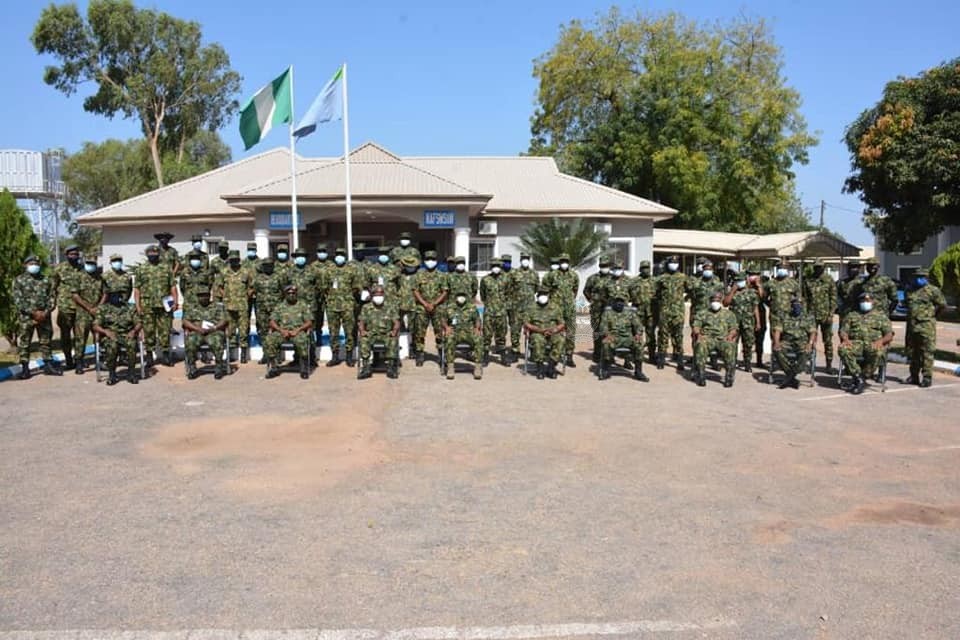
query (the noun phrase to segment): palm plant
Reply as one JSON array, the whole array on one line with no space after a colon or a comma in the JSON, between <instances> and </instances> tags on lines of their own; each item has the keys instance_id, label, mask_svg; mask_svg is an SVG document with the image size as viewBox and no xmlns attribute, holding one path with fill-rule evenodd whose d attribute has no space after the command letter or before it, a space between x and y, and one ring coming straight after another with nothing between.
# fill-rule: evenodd
<instances>
[{"instance_id":1,"label":"palm plant","mask_svg":"<svg viewBox=\"0 0 960 640\"><path fill-rule=\"evenodd\" d=\"M557 218L552 218L548 221L531 223L525 227L519 238L522 247L530 253L535 263L542 267L549 263L550 258L564 254L569 254L571 266L576 268L594 260L607 248L607 234L594 228L594 224L582 218L569 222L562 222Z\"/></svg>"}]
</instances>

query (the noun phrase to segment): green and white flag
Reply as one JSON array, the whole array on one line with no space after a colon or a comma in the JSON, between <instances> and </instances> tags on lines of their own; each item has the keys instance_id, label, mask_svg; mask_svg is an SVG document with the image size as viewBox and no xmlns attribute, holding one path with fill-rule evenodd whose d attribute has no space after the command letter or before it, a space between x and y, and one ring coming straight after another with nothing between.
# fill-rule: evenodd
<instances>
[{"instance_id":1,"label":"green and white flag","mask_svg":"<svg viewBox=\"0 0 960 640\"><path fill-rule=\"evenodd\" d=\"M240 118L240 132L247 151L262 140L274 125L292 122L292 110L291 69L288 68L284 73L262 88L248 101L241 107Z\"/></svg>"}]
</instances>

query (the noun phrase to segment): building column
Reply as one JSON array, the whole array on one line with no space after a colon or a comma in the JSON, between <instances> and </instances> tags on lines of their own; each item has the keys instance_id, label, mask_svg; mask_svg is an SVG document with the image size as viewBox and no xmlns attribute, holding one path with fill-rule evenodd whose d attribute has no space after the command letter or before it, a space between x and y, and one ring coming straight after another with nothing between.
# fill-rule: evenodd
<instances>
[{"instance_id":1,"label":"building column","mask_svg":"<svg viewBox=\"0 0 960 640\"><path fill-rule=\"evenodd\" d=\"M269 229L259 228L254 228L254 238L257 245L257 253L260 258L268 257L270 255L269 246Z\"/></svg>"},{"instance_id":2,"label":"building column","mask_svg":"<svg viewBox=\"0 0 960 640\"><path fill-rule=\"evenodd\" d=\"M470 226L465 227L456 227L454 230L454 255L464 257L468 265L470 264L470 257L469 253L470 247Z\"/></svg>"}]
</instances>

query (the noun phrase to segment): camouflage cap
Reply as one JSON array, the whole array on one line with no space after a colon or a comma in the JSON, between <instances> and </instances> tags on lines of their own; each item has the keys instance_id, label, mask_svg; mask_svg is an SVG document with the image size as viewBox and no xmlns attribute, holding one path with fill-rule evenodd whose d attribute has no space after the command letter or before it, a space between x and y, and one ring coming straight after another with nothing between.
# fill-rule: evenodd
<instances>
[{"instance_id":1,"label":"camouflage cap","mask_svg":"<svg viewBox=\"0 0 960 640\"><path fill-rule=\"evenodd\" d=\"M121 260L122 262L123 258L122 254L117 253L114 253L110 255L110 261Z\"/></svg>"},{"instance_id":2,"label":"camouflage cap","mask_svg":"<svg viewBox=\"0 0 960 640\"><path fill-rule=\"evenodd\" d=\"M371 295L380 294L384 294L384 288L381 284L377 284L372 287L370 291Z\"/></svg>"},{"instance_id":3,"label":"camouflage cap","mask_svg":"<svg viewBox=\"0 0 960 640\"><path fill-rule=\"evenodd\" d=\"M64 253L76 252L80 252L80 248L77 244L73 244L68 246L64 249Z\"/></svg>"},{"instance_id":4,"label":"camouflage cap","mask_svg":"<svg viewBox=\"0 0 960 640\"><path fill-rule=\"evenodd\" d=\"M319 242L316 247L316 251L322 251L320 250L326 251L328 247L327 243L325 242Z\"/></svg>"},{"instance_id":5,"label":"camouflage cap","mask_svg":"<svg viewBox=\"0 0 960 640\"><path fill-rule=\"evenodd\" d=\"M559 257L555 256L549 258L549 260L551 264L555 263L559 263L560 259Z\"/></svg>"},{"instance_id":6,"label":"camouflage cap","mask_svg":"<svg viewBox=\"0 0 960 640\"><path fill-rule=\"evenodd\" d=\"M423 253L425 259L437 259L437 255L438 257L437 251L433 250L429 250Z\"/></svg>"},{"instance_id":7,"label":"camouflage cap","mask_svg":"<svg viewBox=\"0 0 960 640\"><path fill-rule=\"evenodd\" d=\"M641 269L645 268L649 268L652 266L651 265L650 261L644 260L642 261L641 261L639 266Z\"/></svg>"},{"instance_id":8,"label":"camouflage cap","mask_svg":"<svg viewBox=\"0 0 960 640\"><path fill-rule=\"evenodd\" d=\"M924 268L919 268L914 271L912 275L914 276L918 276L925 277L929 276L929 272L928 269Z\"/></svg>"},{"instance_id":9,"label":"camouflage cap","mask_svg":"<svg viewBox=\"0 0 960 640\"><path fill-rule=\"evenodd\" d=\"M717 291L712 294L711 294L710 298L711 302L713 300L722 300L723 296L722 292Z\"/></svg>"},{"instance_id":10,"label":"camouflage cap","mask_svg":"<svg viewBox=\"0 0 960 640\"><path fill-rule=\"evenodd\" d=\"M858 297L859 300L864 300L868 299L873 300L873 297L871 293L867 291L863 291Z\"/></svg>"},{"instance_id":11,"label":"camouflage cap","mask_svg":"<svg viewBox=\"0 0 960 640\"><path fill-rule=\"evenodd\" d=\"M191 242L195 242L202 241L203 237L202 235L198 234L193 234L191 237Z\"/></svg>"},{"instance_id":12,"label":"camouflage cap","mask_svg":"<svg viewBox=\"0 0 960 640\"><path fill-rule=\"evenodd\" d=\"M399 234L399 238L402 239L412 239L412 235L410 232L404 231Z\"/></svg>"},{"instance_id":13,"label":"camouflage cap","mask_svg":"<svg viewBox=\"0 0 960 640\"><path fill-rule=\"evenodd\" d=\"M298 256L307 256L308 254L307 250L301 247L296 247L293 252L293 255Z\"/></svg>"},{"instance_id":14,"label":"camouflage cap","mask_svg":"<svg viewBox=\"0 0 960 640\"><path fill-rule=\"evenodd\" d=\"M713 262L709 259L705 259L700 263L704 268L708 266L713 267Z\"/></svg>"},{"instance_id":15,"label":"camouflage cap","mask_svg":"<svg viewBox=\"0 0 960 640\"><path fill-rule=\"evenodd\" d=\"M156 244L151 244L147 246L146 247L144 252L147 253L159 253L159 248Z\"/></svg>"},{"instance_id":16,"label":"camouflage cap","mask_svg":"<svg viewBox=\"0 0 960 640\"><path fill-rule=\"evenodd\" d=\"M501 258L496 257L492 257L490 261L491 266L501 266L503 262Z\"/></svg>"},{"instance_id":17,"label":"camouflage cap","mask_svg":"<svg viewBox=\"0 0 960 640\"><path fill-rule=\"evenodd\" d=\"M286 293L293 292L297 292L298 288L296 284L292 283L287 283L283 288L283 292Z\"/></svg>"},{"instance_id":18,"label":"camouflage cap","mask_svg":"<svg viewBox=\"0 0 960 640\"><path fill-rule=\"evenodd\" d=\"M666 262L679 262L679 256L675 254L673 255L667 256L665 259Z\"/></svg>"},{"instance_id":19,"label":"camouflage cap","mask_svg":"<svg viewBox=\"0 0 960 640\"><path fill-rule=\"evenodd\" d=\"M268 256L268 257L263 258L261 261L261 265L274 265L275 261L274 258Z\"/></svg>"},{"instance_id":20,"label":"camouflage cap","mask_svg":"<svg viewBox=\"0 0 960 640\"><path fill-rule=\"evenodd\" d=\"M610 266L611 262L610 256L605 255L601 255L598 261L598 266L602 267L606 267Z\"/></svg>"},{"instance_id":21,"label":"camouflage cap","mask_svg":"<svg viewBox=\"0 0 960 640\"><path fill-rule=\"evenodd\" d=\"M247 250L252 249L256 250L258 247L256 242L247 242L246 246Z\"/></svg>"},{"instance_id":22,"label":"camouflage cap","mask_svg":"<svg viewBox=\"0 0 960 640\"><path fill-rule=\"evenodd\" d=\"M211 297L211 292L210 288L206 287L201 287L197 289L196 294L199 297L203 296L207 297Z\"/></svg>"},{"instance_id":23,"label":"camouflage cap","mask_svg":"<svg viewBox=\"0 0 960 640\"><path fill-rule=\"evenodd\" d=\"M529 252L524 251L520 253L520 258L523 259L527 259L531 258L531 256Z\"/></svg>"},{"instance_id":24,"label":"camouflage cap","mask_svg":"<svg viewBox=\"0 0 960 640\"><path fill-rule=\"evenodd\" d=\"M98 261L98 255L95 251L88 254L85 254L84 258L84 262L89 263L96 264Z\"/></svg>"},{"instance_id":25,"label":"camouflage cap","mask_svg":"<svg viewBox=\"0 0 960 640\"><path fill-rule=\"evenodd\" d=\"M154 238L158 240L162 240L164 239L168 240L174 238L174 234L165 231L154 234Z\"/></svg>"},{"instance_id":26,"label":"camouflage cap","mask_svg":"<svg viewBox=\"0 0 960 640\"><path fill-rule=\"evenodd\" d=\"M616 269L624 269L624 265L622 260L617 259L611 262L611 268Z\"/></svg>"},{"instance_id":27,"label":"camouflage cap","mask_svg":"<svg viewBox=\"0 0 960 640\"><path fill-rule=\"evenodd\" d=\"M451 255L449 256L447 256L446 261L448 263L455 263L456 261L456 257Z\"/></svg>"},{"instance_id":28,"label":"camouflage cap","mask_svg":"<svg viewBox=\"0 0 960 640\"><path fill-rule=\"evenodd\" d=\"M874 257L873 257L866 259L865 264L869 266L878 265L879 265L879 261Z\"/></svg>"},{"instance_id":29,"label":"camouflage cap","mask_svg":"<svg viewBox=\"0 0 960 640\"><path fill-rule=\"evenodd\" d=\"M465 264L467 259L463 256L455 256L454 261L455 263L460 264Z\"/></svg>"},{"instance_id":30,"label":"camouflage cap","mask_svg":"<svg viewBox=\"0 0 960 640\"><path fill-rule=\"evenodd\" d=\"M420 263L414 255L408 255L401 258L401 265L405 267L418 267Z\"/></svg>"},{"instance_id":31,"label":"camouflage cap","mask_svg":"<svg viewBox=\"0 0 960 640\"><path fill-rule=\"evenodd\" d=\"M24 259L23 264L35 263L39 263L40 262L39 258L35 255L29 255Z\"/></svg>"},{"instance_id":32,"label":"camouflage cap","mask_svg":"<svg viewBox=\"0 0 960 640\"><path fill-rule=\"evenodd\" d=\"M378 253L383 254L389 254L391 250L391 247L387 245L382 245L378 247Z\"/></svg>"},{"instance_id":33,"label":"camouflage cap","mask_svg":"<svg viewBox=\"0 0 960 640\"><path fill-rule=\"evenodd\" d=\"M569 254L565 253L561 253L559 256L559 261L565 261L569 262L570 258Z\"/></svg>"},{"instance_id":34,"label":"camouflage cap","mask_svg":"<svg viewBox=\"0 0 960 640\"><path fill-rule=\"evenodd\" d=\"M335 255L341 255L346 256L347 252L345 248L341 247L337 247L335 250Z\"/></svg>"},{"instance_id":35,"label":"camouflage cap","mask_svg":"<svg viewBox=\"0 0 960 640\"><path fill-rule=\"evenodd\" d=\"M286 243L279 243L277 246L277 251L289 251L289 245Z\"/></svg>"},{"instance_id":36,"label":"camouflage cap","mask_svg":"<svg viewBox=\"0 0 960 640\"><path fill-rule=\"evenodd\" d=\"M504 262L512 262L512 255L510 254L502 254L500 259Z\"/></svg>"},{"instance_id":37,"label":"camouflage cap","mask_svg":"<svg viewBox=\"0 0 960 640\"><path fill-rule=\"evenodd\" d=\"M229 251L228 256L229 259L236 258L240 259L240 254L239 250L235 249L233 249Z\"/></svg>"}]
</instances>

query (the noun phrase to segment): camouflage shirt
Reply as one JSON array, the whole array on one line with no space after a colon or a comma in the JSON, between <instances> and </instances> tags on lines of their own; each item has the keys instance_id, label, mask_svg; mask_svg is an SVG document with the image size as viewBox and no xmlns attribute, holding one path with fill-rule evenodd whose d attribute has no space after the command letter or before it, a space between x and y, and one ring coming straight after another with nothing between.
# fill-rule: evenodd
<instances>
[{"instance_id":1,"label":"camouflage shirt","mask_svg":"<svg viewBox=\"0 0 960 640\"><path fill-rule=\"evenodd\" d=\"M138 267L136 284L139 292L141 309L154 309L163 307L162 299L171 294L175 281L173 270L167 263L161 261L156 264L145 263Z\"/></svg>"},{"instance_id":2,"label":"camouflage shirt","mask_svg":"<svg viewBox=\"0 0 960 640\"><path fill-rule=\"evenodd\" d=\"M774 279L765 285L765 291L770 309L771 319L778 316L789 314L791 301L794 297L801 298L801 293L799 284L797 280L789 276L782 279Z\"/></svg>"},{"instance_id":3,"label":"camouflage shirt","mask_svg":"<svg viewBox=\"0 0 960 640\"><path fill-rule=\"evenodd\" d=\"M611 336L616 340L626 340L638 335L641 335L643 331L643 326L637 311L631 307L625 307L622 311L618 312L611 308L607 308L604 312L601 321L601 332L606 336Z\"/></svg>"},{"instance_id":4,"label":"camouflage shirt","mask_svg":"<svg viewBox=\"0 0 960 640\"><path fill-rule=\"evenodd\" d=\"M816 330L815 317L809 312L805 311L799 316L794 316L791 312L777 319L772 328L773 331L781 330L782 334L781 339L804 340L809 339L809 335Z\"/></svg>"},{"instance_id":5,"label":"camouflage shirt","mask_svg":"<svg viewBox=\"0 0 960 640\"><path fill-rule=\"evenodd\" d=\"M361 287L361 283L357 281L355 269L347 264L336 266L325 271L319 287L323 292L327 307L331 311L342 312L354 309L356 301L356 293Z\"/></svg>"},{"instance_id":6,"label":"camouflage shirt","mask_svg":"<svg viewBox=\"0 0 960 640\"><path fill-rule=\"evenodd\" d=\"M551 302L545 305L534 303L529 306L524 317L526 322L538 328L549 328L558 326L564 323L563 313L560 307Z\"/></svg>"},{"instance_id":7,"label":"camouflage shirt","mask_svg":"<svg viewBox=\"0 0 960 640\"><path fill-rule=\"evenodd\" d=\"M683 319L684 309L684 297L687 286L687 277L682 273L678 271L673 273L665 273L657 278L656 289L656 298L661 318Z\"/></svg>"},{"instance_id":8,"label":"camouflage shirt","mask_svg":"<svg viewBox=\"0 0 960 640\"><path fill-rule=\"evenodd\" d=\"M316 272L307 266L299 267L295 265L287 270L286 277L282 285L293 284L297 286L298 290L298 299L305 304L312 306L316 304L317 296L317 292L320 284L317 278Z\"/></svg>"},{"instance_id":9,"label":"camouflage shirt","mask_svg":"<svg viewBox=\"0 0 960 640\"><path fill-rule=\"evenodd\" d=\"M21 315L28 315L36 310L43 310L48 311L53 309L55 305L55 290L51 279L41 274L35 275L24 273L14 279L12 291L13 302Z\"/></svg>"},{"instance_id":10,"label":"camouflage shirt","mask_svg":"<svg viewBox=\"0 0 960 640\"><path fill-rule=\"evenodd\" d=\"M313 311L311 307L298 301L292 304L285 300L275 306L269 319L274 322L282 329L289 330L298 328L302 326L308 321L313 321Z\"/></svg>"},{"instance_id":11,"label":"camouflage shirt","mask_svg":"<svg viewBox=\"0 0 960 640\"><path fill-rule=\"evenodd\" d=\"M414 289L420 292L420 296L427 302L433 302L445 291L447 291L448 284L445 275L435 269L431 270L424 269L417 272L414 277Z\"/></svg>"},{"instance_id":12,"label":"camouflage shirt","mask_svg":"<svg viewBox=\"0 0 960 640\"><path fill-rule=\"evenodd\" d=\"M111 268L107 268L102 275L105 292L120 292L124 294L124 299L129 300L133 290L133 279L130 273L126 271L117 272Z\"/></svg>"},{"instance_id":13,"label":"camouflage shirt","mask_svg":"<svg viewBox=\"0 0 960 640\"><path fill-rule=\"evenodd\" d=\"M583 292L585 297L590 303L592 309L601 311L606 304L605 286L611 277L609 274L603 274L598 272L588 276L584 284Z\"/></svg>"},{"instance_id":14,"label":"camouflage shirt","mask_svg":"<svg viewBox=\"0 0 960 640\"><path fill-rule=\"evenodd\" d=\"M573 304L576 298L579 288L579 275L572 269L565 271L559 269L554 271L551 271L544 276L543 283L550 290L553 301L568 305Z\"/></svg>"},{"instance_id":15,"label":"camouflage shirt","mask_svg":"<svg viewBox=\"0 0 960 640\"><path fill-rule=\"evenodd\" d=\"M192 305L197 304L197 292L202 289L213 292L216 276L212 270L203 268L195 269L189 266L180 272L180 288L183 295L183 306L185 310Z\"/></svg>"},{"instance_id":16,"label":"camouflage shirt","mask_svg":"<svg viewBox=\"0 0 960 640\"><path fill-rule=\"evenodd\" d=\"M127 333L134 329L139 322L139 317L134 306L126 303L116 306L106 303L97 308L95 323L99 327L121 333Z\"/></svg>"},{"instance_id":17,"label":"camouflage shirt","mask_svg":"<svg viewBox=\"0 0 960 640\"><path fill-rule=\"evenodd\" d=\"M98 273L90 274L83 272L82 277L75 280L72 288L71 295L75 294L83 300L90 306L96 308L99 304L103 291L103 282L101 277ZM86 313L78 304L77 311Z\"/></svg>"},{"instance_id":18,"label":"camouflage shirt","mask_svg":"<svg viewBox=\"0 0 960 640\"><path fill-rule=\"evenodd\" d=\"M53 287L56 292L56 306L61 313L67 313L76 311L77 307L71 297L71 293L76 283L81 275L85 275L82 265L75 267L66 261L57 265L53 270L51 281Z\"/></svg>"},{"instance_id":19,"label":"camouflage shirt","mask_svg":"<svg viewBox=\"0 0 960 640\"><path fill-rule=\"evenodd\" d=\"M692 324L693 328L700 330L700 334L708 338L721 339L725 339L733 330L737 329L738 325L735 314L728 308L722 308L718 311L714 312L708 308L695 316Z\"/></svg>"},{"instance_id":20,"label":"camouflage shirt","mask_svg":"<svg viewBox=\"0 0 960 640\"><path fill-rule=\"evenodd\" d=\"M646 315L652 313L654 298L656 287L656 279L652 276L644 277L639 275L630 281L630 300L640 313Z\"/></svg>"},{"instance_id":21,"label":"camouflage shirt","mask_svg":"<svg viewBox=\"0 0 960 640\"><path fill-rule=\"evenodd\" d=\"M219 296L228 311L244 311L248 309L249 292L253 289L253 275L250 271L243 268L234 269L229 266L220 273L216 287L219 292Z\"/></svg>"},{"instance_id":22,"label":"camouflage shirt","mask_svg":"<svg viewBox=\"0 0 960 640\"><path fill-rule=\"evenodd\" d=\"M454 303L446 306L443 312L443 320L446 325L453 328L455 334L460 334L471 331L476 327L480 317L477 307L473 304L468 302L462 305Z\"/></svg>"},{"instance_id":23,"label":"camouflage shirt","mask_svg":"<svg viewBox=\"0 0 960 640\"><path fill-rule=\"evenodd\" d=\"M540 284L540 278L536 271L530 268L525 268L521 267L512 269L508 274L508 302L514 310L524 310L531 304L535 297L536 291Z\"/></svg>"},{"instance_id":24,"label":"camouflage shirt","mask_svg":"<svg viewBox=\"0 0 960 640\"><path fill-rule=\"evenodd\" d=\"M857 301L855 295L856 288L859 283L859 276L854 276L843 279L837 282L836 289L838 313L841 317L845 316L857 309Z\"/></svg>"},{"instance_id":25,"label":"camouflage shirt","mask_svg":"<svg viewBox=\"0 0 960 640\"><path fill-rule=\"evenodd\" d=\"M859 296L863 293L868 293L872 295L874 306L882 309L888 313L892 310L898 299L897 288L892 279L880 273L862 280L855 288L855 299L859 301Z\"/></svg>"},{"instance_id":26,"label":"camouflage shirt","mask_svg":"<svg viewBox=\"0 0 960 640\"><path fill-rule=\"evenodd\" d=\"M874 306L869 312L864 313L859 311L848 314L841 325L840 332L846 335L851 342L861 341L866 342L873 342L892 332L892 325L886 311Z\"/></svg>"},{"instance_id":27,"label":"camouflage shirt","mask_svg":"<svg viewBox=\"0 0 960 640\"><path fill-rule=\"evenodd\" d=\"M930 284L907 292L906 297L906 302L908 310L908 322L913 326L925 323L931 323L936 321L936 311L946 305L945 297L939 288Z\"/></svg>"},{"instance_id":28,"label":"camouflage shirt","mask_svg":"<svg viewBox=\"0 0 960 640\"><path fill-rule=\"evenodd\" d=\"M270 307L279 303L282 299L281 276L275 272L268 274L259 269L252 282L252 286L257 302Z\"/></svg>"},{"instance_id":29,"label":"camouflage shirt","mask_svg":"<svg viewBox=\"0 0 960 640\"><path fill-rule=\"evenodd\" d=\"M737 290L734 294L731 302L730 307L740 322L750 320L755 317L755 312L759 305L760 299L756 289L746 287L743 289Z\"/></svg>"},{"instance_id":30,"label":"camouflage shirt","mask_svg":"<svg viewBox=\"0 0 960 640\"><path fill-rule=\"evenodd\" d=\"M448 284L451 297L459 293L466 295L468 299L472 299L476 297L478 292L478 282L476 277L470 272L454 272L448 274ZM509 297L510 285L513 281L510 277L509 273L502 276L506 281L506 290L509 303Z\"/></svg>"},{"instance_id":31,"label":"camouflage shirt","mask_svg":"<svg viewBox=\"0 0 960 640\"><path fill-rule=\"evenodd\" d=\"M605 299L605 305L611 303L615 298L620 297L629 302L631 299L631 283L629 278L625 276L615 277L611 277L605 282L602 295Z\"/></svg>"},{"instance_id":32,"label":"camouflage shirt","mask_svg":"<svg viewBox=\"0 0 960 640\"><path fill-rule=\"evenodd\" d=\"M484 315L499 316L505 314L507 310L507 299L505 294L506 282L503 275L496 275L490 274L483 277L480 282L480 298L484 305Z\"/></svg>"},{"instance_id":33,"label":"camouflage shirt","mask_svg":"<svg viewBox=\"0 0 960 640\"><path fill-rule=\"evenodd\" d=\"M699 278L688 279L688 285L687 292L691 301L691 315L695 316L702 311L708 308L711 296L715 293L724 293L724 286L722 281L718 278L714 277L710 278L701 277Z\"/></svg>"},{"instance_id":34,"label":"camouflage shirt","mask_svg":"<svg viewBox=\"0 0 960 640\"><path fill-rule=\"evenodd\" d=\"M202 323L205 321L214 325L219 325L227 319L226 313L223 303L212 302L205 306L198 303L190 306L184 309L183 320L188 321L194 325L202 328Z\"/></svg>"},{"instance_id":35,"label":"camouflage shirt","mask_svg":"<svg viewBox=\"0 0 960 640\"><path fill-rule=\"evenodd\" d=\"M363 324L365 330L375 335L387 335L392 332L394 325L398 318L397 308L395 304L390 304L386 303L380 306L373 304L365 304L360 313L360 320Z\"/></svg>"},{"instance_id":36,"label":"camouflage shirt","mask_svg":"<svg viewBox=\"0 0 960 640\"><path fill-rule=\"evenodd\" d=\"M812 314L817 323L825 323L831 321L836 307L836 285L830 275L824 273L818 278L811 277L803 281L804 297L806 307Z\"/></svg>"}]
</instances>

